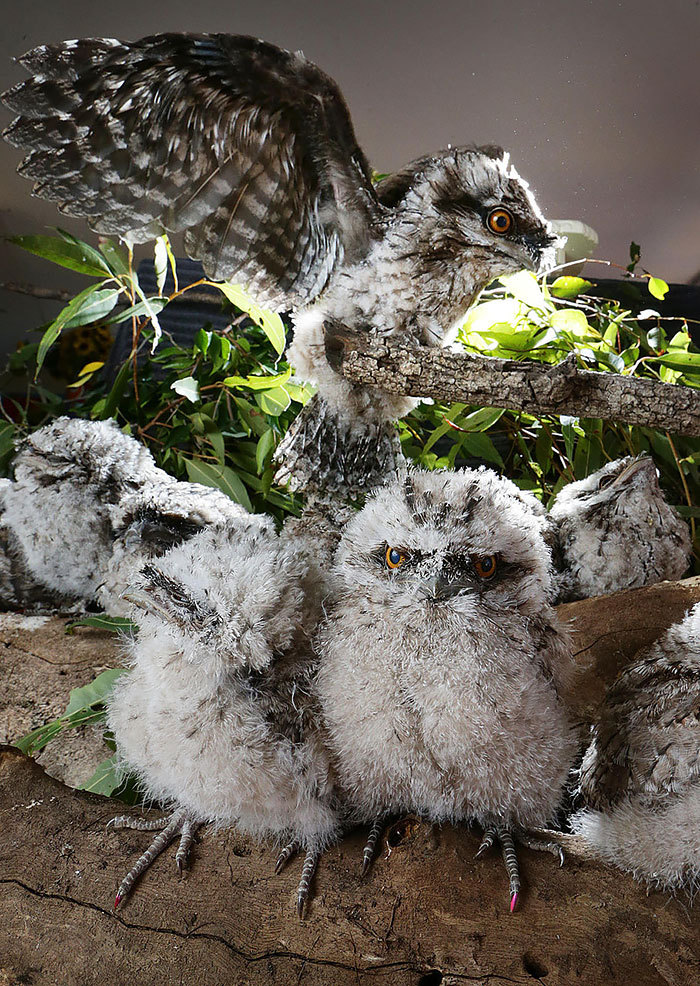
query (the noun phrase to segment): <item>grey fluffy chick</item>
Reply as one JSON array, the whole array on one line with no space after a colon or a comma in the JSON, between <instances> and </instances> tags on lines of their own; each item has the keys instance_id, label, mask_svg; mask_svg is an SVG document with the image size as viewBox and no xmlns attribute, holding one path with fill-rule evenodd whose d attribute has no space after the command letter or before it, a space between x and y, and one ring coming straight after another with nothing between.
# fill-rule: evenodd
<instances>
[{"instance_id":1,"label":"grey fluffy chick","mask_svg":"<svg viewBox=\"0 0 700 986\"><path fill-rule=\"evenodd\" d=\"M549 513L553 529L547 538L552 542L554 563L559 572L556 581L557 602L561 602L608 594L665 580L681 578L688 568L692 547L688 525L666 501L659 485L656 467L651 457L624 458L611 462L585 479L568 484L559 493Z\"/></svg>"},{"instance_id":2,"label":"grey fluffy chick","mask_svg":"<svg viewBox=\"0 0 700 986\"><path fill-rule=\"evenodd\" d=\"M205 822L235 828L257 838L271 837L285 844L278 859L278 871L298 848L306 853L296 904L301 916L317 858L338 830L329 764L313 703L311 680L314 668L309 639L309 610L303 587L309 571L304 551L281 539L270 529L263 530L252 520L247 530L239 523L225 530L206 529L146 568L129 594L138 607L139 635L131 647L132 671L120 678L109 702L108 718L122 763L137 776L148 797L172 807L172 813L160 823L145 823L123 817L113 820L115 825L163 829L120 885L115 904L119 904L137 877L177 834L182 837L176 860L183 863L197 827Z\"/></svg>"},{"instance_id":3,"label":"grey fluffy chick","mask_svg":"<svg viewBox=\"0 0 700 986\"><path fill-rule=\"evenodd\" d=\"M159 468L148 450L138 441L120 431L114 421L96 422L62 417L29 436L14 460L15 480L0 487L0 606L17 607L49 606L54 607L98 605L114 615L125 615L129 607L120 598L129 581L142 566L207 525L220 525L249 516L246 511L219 491L196 484L179 482Z\"/></svg>"},{"instance_id":4,"label":"grey fluffy chick","mask_svg":"<svg viewBox=\"0 0 700 986\"><path fill-rule=\"evenodd\" d=\"M243 283L261 304L280 310L295 309L296 330L288 357L302 376L318 384L320 395L306 407L280 448L281 476L312 491L357 493L395 467L400 454L392 421L416 403L369 387L353 387L333 371L325 352L338 325L402 342L438 346L453 339L455 327L482 288L498 274L551 265L555 240L533 197L500 148L452 148L422 158L376 185L354 134L349 111L335 82L305 57L249 37L220 34L162 34L131 42L95 38L41 46L18 59L34 76L5 92L3 102L19 116L5 132L5 139L27 152L19 172L34 181L34 194L57 202L62 213L84 217L95 231L141 243L163 232L184 233L185 250L202 262L209 277Z\"/></svg>"},{"instance_id":5,"label":"grey fluffy chick","mask_svg":"<svg viewBox=\"0 0 700 986\"><path fill-rule=\"evenodd\" d=\"M577 748L571 722L557 692L573 672L570 642L550 605L550 558L538 521L513 484L484 469L427 473L410 469L406 479L375 493L345 529L334 562L335 602L317 637L320 662L317 687L337 773L339 789L355 820L373 822L389 813L411 811L434 821L477 820L486 830L480 853L500 839L510 879L512 911L517 902L520 884L513 837L541 825L556 813ZM379 829L374 824L364 858L369 858ZM558 846L534 844L558 853Z\"/></svg>"},{"instance_id":6,"label":"grey fluffy chick","mask_svg":"<svg viewBox=\"0 0 700 986\"><path fill-rule=\"evenodd\" d=\"M239 523L247 529L256 525L263 529L272 529L273 524L269 516L252 515L220 491L200 484L180 481L159 469L157 481L150 480L140 484L137 489L125 495L110 511L112 545L96 595L97 603L108 612L117 615L125 615L130 605L122 599L125 588L143 566L166 553L172 547L188 540L204 528L218 528Z\"/></svg>"},{"instance_id":7,"label":"grey fluffy chick","mask_svg":"<svg viewBox=\"0 0 700 986\"><path fill-rule=\"evenodd\" d=\"M700 604L696 605L683 621L671 627L656 643L641 653L608 690L580 771L580 795L586 807L573 818L572 827L596 856L623 869L648 884L668 890L685 888L692 893L700 883Z\"/></svg>"},{"instance_id":8,"label":"grey fluffy chick","mask_svg":"<svg viewBox=\"0 0 700 986\"><path fill-rule=\"evenodd\" d=\"M119 430L113 422L89 422L64 417L31 434L20 449L14 461L14 482L7 482L0 491L0 548L7 572L2 584L0 601L4 606L61 605L77 601L92 602L112 551L112 530L109 512L116 502L140 483L156 480L161 473L146 448Z\"/></svg>"}]
</instances>

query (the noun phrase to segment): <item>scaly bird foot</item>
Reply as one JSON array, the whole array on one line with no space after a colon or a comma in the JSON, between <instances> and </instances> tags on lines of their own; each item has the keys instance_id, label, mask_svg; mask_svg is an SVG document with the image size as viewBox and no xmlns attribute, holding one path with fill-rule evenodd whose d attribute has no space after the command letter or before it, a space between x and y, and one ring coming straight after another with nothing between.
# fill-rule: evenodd
<instances>
[{"instance_id":1,"label":"scaly bird foot","mask_svg":"<svg viewBox=\"0 0 700 986\"><path fill-rule=\"evenodd\" d=\"M121 882L117 891L114 906L115 911L129 893L137 879L179 834L180 840L175 859L178 870L181 875L193 843L195 834L201 823L195 823L183 812L175 812L171 815L155 820L149 820L124 815L115 817L108 822L107 827L118 829L127 828L143 831L160 831Z\"/></svg>"},{"instance_id":2,"label":"scaly bird foot","mask_svg":"<svg viewBox=\"0 0 700 986\"><path fill-rule=\"evenodd\" d=\"M300 880L297 891L297 903L296 908L299 919L303 918L304 911L310 895L310 884L321 855L320 849L307 849L305 857ZM303 846L300 842L293 840L281 849L276 861L275 873L279 874L293 855L297 853Z\"/></svg>"},{"instance_id":3,"label":"scaly bird foot","mask_svg":"<svg viewBox=\"0 0 700 986\"><path fill-rule=\"evenodd\" d=\"M369 870L371 864L375 854L377 843L382 832L383 823L378 819L373 822L365 845L363 851L363 859L361 871L361 877L365 876Z\"/></svg>"},{"instance_id":4,"label":"scaly bird foot","mask_svg":"<svg viewBox=\"0 0 700 986\"><path fill-rule=\"evenodd\" d=\"M537 851L548 851L559 859L560 867L564 862L564 853L561 845L552 839L542 839L536 838L523 831L513 832L504 826L492 826L485 829L482 841L476 854L476 858L482 857L494 844L497 839L500 843L503 857L509 879L510 889L510 912L513 913L518 903L521 886L518 860L515 845L515 839L528 848Z\"/></svg>"}]
</instances>

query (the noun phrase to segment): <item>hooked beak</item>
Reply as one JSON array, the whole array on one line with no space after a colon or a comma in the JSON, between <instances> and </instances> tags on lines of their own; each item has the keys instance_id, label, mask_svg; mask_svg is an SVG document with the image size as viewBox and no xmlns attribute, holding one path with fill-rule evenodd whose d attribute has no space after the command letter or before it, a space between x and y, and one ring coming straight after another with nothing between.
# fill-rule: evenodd
<instances>
[{"instance_id":1,"label":"hooked beak","mask_svg":"<svg viewBox=\"0 0 700 986\"><path fill-rule=\"evenodd\" d=\"M441 574L433 577L423 580L420 587L424 598L430 602L443 602L465 591L467 587L462 583L458 581L448 581L443 579Z\"/></svg>"}]
</instances>

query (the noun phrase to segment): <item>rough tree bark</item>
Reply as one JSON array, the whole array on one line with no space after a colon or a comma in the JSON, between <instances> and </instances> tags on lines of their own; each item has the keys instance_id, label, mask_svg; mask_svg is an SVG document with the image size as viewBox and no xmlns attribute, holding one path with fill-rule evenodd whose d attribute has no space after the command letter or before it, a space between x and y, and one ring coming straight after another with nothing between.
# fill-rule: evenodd
<instances>
[{"instance_id":1,"label":"rough tree bark","mask_svg":"<svg viewBox=\"0 0 700 986\"><path fill-rule=\"evenodd\" d=\"M615 420L691 436L700 436L700 390L643 379L579 369L573 354L557 365L484 357L433 348L390 345L339 328L334 330L326 345L327 355L334 368L353 383L377 386L388 392L408 396L520 410L536 415L551 414Z\"/></svg>"},{"instance_id":2,"label":"rough tree bark","mask_svg":"<svg viewBox=\"0 0 700 986\"><path fill-rule=\"evenodd\" d=\"M479 836L463 828L402 824L387 828L382 851L367 879L358 879L363 831L353 833L323 858L315 882L315 896L306 921L299 923L292 908L300 863L274 877L272 851L229 832L203 832L187 880L177 881L172 850L158 860L117 915L110 908L119 879L144 846L144 833L105 831L104 824L115 811L115 802L66 788L16 751L7 747L0 752L0 986L103 983L107 986L162 986L173 983L202 986L358 986L445 986L542 982L552 986L602 986L614 982L639 986L695 986L700 968L700 909L646 890L615 870L569 858L561 870L549 855L521 851L525 890L521 910L509 916L507 886L500 858L474 861ZM569 698L581 721L589 720L605 686L638 649L657 637L700 598L700 578L564 605L559 612L572 622L582 679ZM110 652L103 634L84 628L73 637L61 637L61 621L54 619L32 630L0 621L0 661L16 684L26 663L30 689L41 688L32 663L50 658L53 669L66 669L70 688L89 677L87 654L95 646L95 671L102 670ZM73 681L76 660L86 677Z\"/></svg>"}]
</instances>

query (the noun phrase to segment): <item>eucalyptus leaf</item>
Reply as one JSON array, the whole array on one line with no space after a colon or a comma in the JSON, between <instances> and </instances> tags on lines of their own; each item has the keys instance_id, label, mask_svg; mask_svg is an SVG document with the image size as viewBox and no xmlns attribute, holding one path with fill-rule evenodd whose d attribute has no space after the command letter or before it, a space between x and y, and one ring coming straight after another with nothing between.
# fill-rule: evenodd
<instances>
[{"instance_id":1,"label":"eucalyptus leaf","mask_svg":"<svg viewBox=\"0 0 700 986\"><path fill-rule=\"evenodd\" d=\"M89 627L106 630L110 632L118 633L133 634L137 632L138 628L137 624L128 618L112 616L105 614L101 614L93 616L85 616L67 623L65 629L66 634L72 635L77 627Z\"/></svg>"},{"instance_id":2,"label":"eucalyptus leaf","mask_svg":"<svg viewBox=\"0 0 700 986\"><path fill-rule=\"evenodd\" d=\"M48 351L60 335L62 330L67 326L89 324L102 318L112 310L118 299L121 289L103 288L99 284L92 285L81 292L69 302L45 331L40 343L37 355L37 375L42 365Z\"/></svg>"},{"instance_id":3,"label":"eucalyptus leaf","mask_svg":"<svg viewBox=\"0 0 700 986\"><path fill-rule=\"evenodd\" d=\"M100 252L87 244L72 238L68 239L64 236L54 237L38 235L40 236L20 236L8 237L9 241L28 252L68 269L91 276L103 278L113 273L105 259Z\"/></svg>"},{"instance_id":4,"label":"eucalyptus leaf","mask_svg":"<svg viewBox=\"0 0 700 986\"><path fill-rule=\"evenodd\" d=\"M141 301L127 308L115 315L105 320L106 324L119 324L133 317L140 318L146 316L151 316L152 312L159 312L167 305L167 299L154 296L149 298L145 301Z\"/></svg>"},{"instance_id":5,"label":"eucalyptus leaf","mask_svg":"<svg viewBox=\"0 0 700 986\"><path fill-rule=\"evenodd\" d=\"M282 387L277 387L272 389L255 393L255 399L257 404L265 413L277 417L290 406L291 400L290 396L286 390Z\"/></svg>"},{"instance_id":6,"label":"eucalyptus leaf","mask_svg":"<svg viewBox=\"0 0 700 986\"><path fill-rule=\"evenodd\" d=\"M259 439L256 448L256 463L259 473L263 472L266 463L275 446L274 433L270 427Z\"/></svg>"},{"instance_id":7,"label":"eucalyptus leaf","mask_svg":"<svg viewBox=\"0 0 700 986\"><path fill-rule=\"evenodd\" d=\"M291 368L289 368L281 373L267 376L255 375L251 375L246 377L236 376L232 376L226 377L223 381L223 385L227 387L243 387L254 390L267 390L278 388L287 383L291 375Z\"/></svg>"},{"instance_id":8,"label":"eucalyptus leaf","mask_svg":"<svg viewBox=\"0 0 700 986\"><path fill-rule=\"evenodd\" d=\"M254 322L261 327L278 354L282 354L285 347L286 338L284 326L279 314L264 309L257 305L241 286L230 284L226 282L211 282L213 286L217 287L227 298L233 304L240 310L247 313Z\"/></svg>"},{"instance_id":9,"label":"eucalyptus leaf","mask_svg":"<svg viewBox=\"0 0 700 986\"><path fill-rule=\"evenodd\" d=\"M245 486L236 473L228 466L214 465L206 462L184 458L188 477L190 481L221 490L234 501L240 504L248 511L252 511L252 506Z\"/></svg>"}]
</instances>

